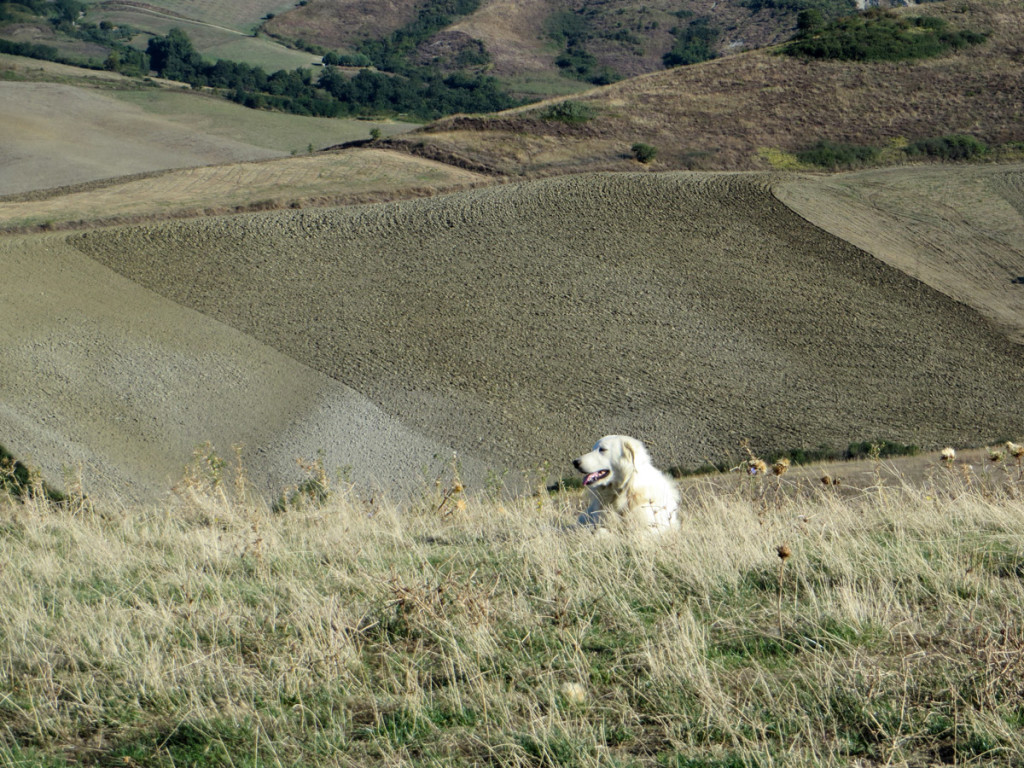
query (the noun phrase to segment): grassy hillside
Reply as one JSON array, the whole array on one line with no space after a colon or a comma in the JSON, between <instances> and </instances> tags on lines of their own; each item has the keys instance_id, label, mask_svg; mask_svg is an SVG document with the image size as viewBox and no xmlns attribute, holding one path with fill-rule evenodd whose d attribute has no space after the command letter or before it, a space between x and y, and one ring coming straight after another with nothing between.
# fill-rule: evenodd
<instances>
[{"instance_id":1,"label":"grassy hillside","mask_svg":"<svg viewBox=\"0 0 1024 768\"><path fill-rule=\"evenodd\" d=\"M349 204L427 195L491 182L486 177L430 161L377 150L309 154L263 162L220 165L156 173L0 199L0 231L91 227L144 220L220 214L241 211Z\"/></svg>"},{"instance_id":2,"label":"grassy hillside","mask_svg":"<svg viewBox=\"0 0 1024 768\"><path fill-rule=\"evenodd\" d=\"M364 393L411 427L496 467L566 473L569 459L604 432L644 434L661 463L688 466L733 455L742 438L761 450L885 438L924 445L1005 438L1024 430L1020 412L1022 351L991 329L981 316L805 222L773 198L764 178L737 175L639 174L572 177L381 206L254 215L84 233L70 240L81 251L154 291L219 320Z\"/></svg>"},{"instance_id":3,"label":"grassy hillside","mask_svg":"<svg viewBox=\"0 0 1024 768\"><path fill-rule=\"evenodd\" d=\"M1024 9L1009 0L976 0L964 3L933 3L915 8L912 13L946 18L951 28L991 32L987 42L942 57L911 62L810 61L777 54L769 50L751 52L631 79L574 97L593 112L592 119L573 125L543 118L548 105L523 107L494 117L447 118L395 145L414 152L441 151L507 174L548 174L584 170L623 170L636 166L629 147L640 141L658 149L653 169L760 169L796 166L794 154L823 140L882 149L898 147L906 141L962 133L1018 153L1024 136L1018 114L1024 88L1019 76L1020 40L1024 38Z\"/></svg>"},{"instance_id":4,"label":"grassy hillside","mask_svg":"<svg viewBox=\"0 0 1024 768\"><path fill-rule=\"evenodd\" d=\"M110 52L112 42L128 43L144 51L150 36L165 34L176 26L186 31L204 56L210 59L226 58L260 66L269 71L311 66L318 58L307 53L288 48L264 36L254 35L265 16L292 7L292 3L281 3L274 0L243 0L213 3L182 0L139 2L132 0L97 1L87 0L80 4L85 13L74 18L77 29L66 22L53 24L53 6L46 3L36 3L33 10L18 3L5 4L5 13L0 13L0 39L51 46L75 62L90 62L101 67ZM104 32L97 38L82 34L82 25L102 28Z\"/></svg>"},{"instance_id":5,"label":"grassy hillside","mask_svg":"<svg viewBox=\"0 0 1024 768\"><path fill-rule=\"evenodd\" d=\"M1024 633L1019 616L1024 509L1018 465L936 466L923 489L905 487L880 464L873 485L846 496L829 487L730 475L687 488L683 529L656 540L565 531L582 504L575 496L538 497L510 503L459 495L443 503L453 477L402 509L334 485L327 503L271 513L227 467L220 479L196 466L176 502L153 508L90 505L73 496L65 505L1 502L0 654L8 661L0 678L0 761L6 765L287 766L386 765L733 768L739 766L1021 765L1024 760L1020 703Z\"/></svg>"}]
</instances>

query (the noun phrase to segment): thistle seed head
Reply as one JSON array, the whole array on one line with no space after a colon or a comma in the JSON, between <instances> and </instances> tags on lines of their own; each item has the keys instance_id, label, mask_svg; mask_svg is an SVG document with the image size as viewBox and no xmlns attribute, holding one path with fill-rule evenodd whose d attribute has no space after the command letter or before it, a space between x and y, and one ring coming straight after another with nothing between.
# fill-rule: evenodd
<instances>
[{"instance_id":1,"label":"thistle seed head","mask_svg":"<svg viewBox=\"0 0 1024 768\"><path fill-rule=\"evenodd\" d=\"M756 458L751 458L747 463L747 468L748 474L752 475L765 474L767 471L767 465L763 460Z\"/></svg>"}]
</instances>

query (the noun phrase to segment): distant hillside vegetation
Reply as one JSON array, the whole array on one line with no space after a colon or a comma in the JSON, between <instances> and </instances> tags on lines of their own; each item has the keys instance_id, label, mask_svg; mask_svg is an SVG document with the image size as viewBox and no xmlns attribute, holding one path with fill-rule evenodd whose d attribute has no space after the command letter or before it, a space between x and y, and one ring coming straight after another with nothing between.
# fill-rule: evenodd
<instances>
[{"instance_id":1,"label":"distant hillside vegetation","mask_svg":"<svg viewBox=\"0 0 1024 768\"><path fill-rule=\"evenodd\" d=\"M629 148L639 142L658 150L650 169L751 170L815 168L813 158L827 158L828 152L807 153L822 147L842 147L837 156L851 159L850 165L961 157L1018 158L1024 154L1024 124L1019 118L1024 89L1019 67L1024 53L1024 6L1010 0L960 0L916 6L896 14L877 13L840 24L807 27L793 50L801 56L780 55L779 48L741 53L626 80L562 100L515 109L491 117L443 119L391 145L431 157L455 158L473 168L488 167L497 173L526 176L587 170L622 170L638 167ZM812 46L837 44L847 42L899 43L898 57L815 52ZM559 115L585 113L588 119L566 122Z\"/></svg>"},{"instance_id":2,"label":"distant hillside vegetation","mask_svg":"<svg viewBox=\"0 0 1024 768\"><path fill-rule=\"evenodd\" d=\"M604 84L635 75L780 42L792 36L799 12L811 8L825 20L855 9L852 0L728 0L721 2L654 0L639 5L625 0L526 0L399 0L387 3L371 3L360 0L311 0L264 23L265 32L293 43L312 44L340 51L363 52L399 41L406 49L402 54L418 64L452 70L475 64L509 82L557 78Z\"/></svg>"}]
</instances>

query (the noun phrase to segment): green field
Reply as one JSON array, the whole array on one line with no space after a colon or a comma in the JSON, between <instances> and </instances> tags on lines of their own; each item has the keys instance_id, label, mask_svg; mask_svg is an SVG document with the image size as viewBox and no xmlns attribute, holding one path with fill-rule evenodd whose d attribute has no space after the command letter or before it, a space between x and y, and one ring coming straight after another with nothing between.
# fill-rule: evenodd
<instances>
[{"instance_id":1,"label":"green field","mask_svg":"<svg viewBox=\"0 0 1024 768\"><path fill-rule=\"evenodd\" d=\"M247 17L246 12L258 13L258 8L235 8L235 3L166 3L161 5L153 4L140 4L136 7L115 5L90 11L86 18L93 23L106 22L127 25L144 31L150 35L165 35L173 28L179 28L186 32L198 51L208 60L227 59L261 67L269 73L281 69L310 68L320 57L301 51L292 50L261 36L252 36L260 17ZM138 38L135 44L144 49L149 40L147 36ZM156 10L166 7L167 13Z\"/></svg>"},{"instance_id":2,"label":"green field","mask_svg":"<svg viewBox=\"0 0 1024 768\"><path fill-rule=\"evenodd\" d=\"M370 130L377 128L383 136L396 135L413 129L417 125L386 120L366 120L317 118L267 111L250 110L223 99L197 97L193 94L165 90L155 91L121 91L112 93L118 99L141 107L148 112L192 127L197 130L235 139L258 146L289 152L305 152L310 144L317 149L369 137Z\"/></svg>"}]
</instances>

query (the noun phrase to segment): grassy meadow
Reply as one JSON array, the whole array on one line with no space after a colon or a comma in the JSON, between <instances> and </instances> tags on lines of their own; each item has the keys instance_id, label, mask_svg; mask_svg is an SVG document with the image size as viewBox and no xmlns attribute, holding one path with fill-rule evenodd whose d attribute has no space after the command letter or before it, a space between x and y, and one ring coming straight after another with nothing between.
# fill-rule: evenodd
<instances>
[{"instance_id":1,"label":"grassy meadow","mask_svg":"<svg viewBox=\"0 0 1024 768\"><path fill-rule=\"evenodd\" d=\"M70 488L62 505L33 498L0 501L2 615L0 619L0 763L7 765L241 766L358 765L642 766L1017 765L1024 763L1022 587L1024 512L1021 460L1000 448L999 459L974 466L935 459L922 482L909 484L887 462L875 461L870 484L853 488L776 475L721 474L686 484L682 530L652 539L623 529L602 537L570 527L583 502L574 492L503 499L463 487L453 469L403 503L368 497L312 464L309 478L286 504L273 507L249 493L244 472L207 457L189 468L171 500L156 507L94 506Z\"/></svg>"}]
</instances>

